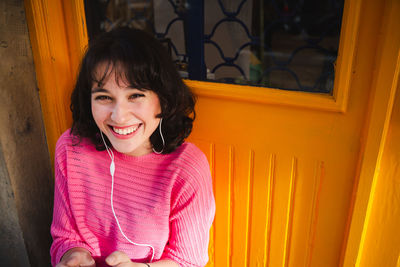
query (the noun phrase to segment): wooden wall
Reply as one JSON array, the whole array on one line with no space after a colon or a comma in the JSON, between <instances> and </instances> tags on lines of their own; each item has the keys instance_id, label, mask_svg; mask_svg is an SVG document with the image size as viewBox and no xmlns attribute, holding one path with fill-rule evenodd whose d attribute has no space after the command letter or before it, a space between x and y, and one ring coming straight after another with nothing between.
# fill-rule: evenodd
<instances>
[{"instance_id":1,"label":"wooden wall","mask_svg":"<svg viewBox=\"0 0 400 267\"><path fill-rule=\"evenodd\" d=\"M50 231L53 198L52 193L53 189L50 159L46 143L46 137L35 75L35 70L27 26L23 1L7 0L0 2L0 125L0 187L0 266L16 266L20 267L33 266L41 267L50 265L49 249L51 240Z\"/></svg>"}]
</instances>

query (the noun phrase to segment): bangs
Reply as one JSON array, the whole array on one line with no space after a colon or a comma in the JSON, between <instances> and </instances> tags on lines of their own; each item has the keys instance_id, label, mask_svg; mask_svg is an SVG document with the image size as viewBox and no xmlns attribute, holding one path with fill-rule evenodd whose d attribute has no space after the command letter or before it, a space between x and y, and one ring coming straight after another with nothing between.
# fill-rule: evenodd
<instances>
[{"instance_id":1,"label":"bangs","mask_svg":"<svg viewBox=\"0 0 400 267\"><path fill-rule=\"evenodd\" d=\"M117 84L126 83L135 88L139 89L156 90L161 83L159 75L160 69L160 63L155 57L154 52L151 51L151 47L147 47L139 44L133 40L118 40L118 42L111 40L107 43L97 44L96 43L90 48L86 58L86 72L88 75L87 80L88 84L92 85L96 83L101 86L108 77L114 73Z\"/></svg>"},{"instance_id":2,"label":"bangs","mask_svg":"<svg viewBox=\"0 0 400 267\"><path fill-rule=\"evenodd\" d=\"M89 74L88 81L92 88L96 83L98 87L102 87L106 82L109 79L110 75L114 75L116 82L118 86L122 86L124 84L140 90L151 90L149 83L150 82L144 81L143 76L135 75L129 75L126 70L127 69L120 64L122 63L102 62L97 65Z\"/></svg>"}]
</instances>

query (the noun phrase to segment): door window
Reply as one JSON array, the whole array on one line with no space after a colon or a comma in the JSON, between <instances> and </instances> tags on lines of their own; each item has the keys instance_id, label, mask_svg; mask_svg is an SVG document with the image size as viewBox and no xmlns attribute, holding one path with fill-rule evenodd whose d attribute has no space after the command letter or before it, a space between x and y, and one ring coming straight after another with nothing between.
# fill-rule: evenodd
<instances>
[{"instance_id":1,"label":"door window","mask_svg":"<svg viewBox=\"0 0 400 267\"><path fill-rule=\"evenodd\" d=\"M195 80L238 84L291 90L332 94L334 86L335 72L335 64L337 59L344 1L340 0L264 0L222 0L214 1L184 0L139 0L135 1L123 0L86 0L85 5L89 37L90 38L101 32L110 30L118 26L126 26L144 29L155 35L167 48L183 78Z\"/></svg>"}]
</instances>

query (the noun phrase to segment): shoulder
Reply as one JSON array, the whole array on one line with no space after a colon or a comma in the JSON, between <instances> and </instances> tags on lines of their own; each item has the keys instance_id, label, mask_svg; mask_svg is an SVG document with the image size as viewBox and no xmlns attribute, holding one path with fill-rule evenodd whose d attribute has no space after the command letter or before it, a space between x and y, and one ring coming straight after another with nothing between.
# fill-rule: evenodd
<instances>
[{"instance_id":1,"label":"shoulder","mask_svg":"<svg viewBox=\"0 0 400 267\"><path fill-rule=\"evenodd\" d=\"M203 169L209 171L209 164L207 158L203 152L195 145L193 143L185 142L172 153L171 154L171 158L172 162L182 168L188 167L203 170Z\"/></svg>"},{"instance_id":2,"label":"shoulder","mask_svg":"<svg viewBox=\"0 0 400 267\"><path fill-rule=\"evenodd\" d=\"M213 193L212 179L209 165L206 155L197 147L191 143L183 143L175 152L177 157L175 161L171 164L178 174L174 182L172 190L172 196L171 209L174 215L172 217L178 216L179 217L183 209L190 206L195 207L199 214L206 214L209 218L213 217L215 207L215 203Z\"/></svg>"},{"instance_id":3,"label":"shoulder","mask_svg":"<svg viewBox=\"0 0 400 267\"><path fill-rule=\"evenodd\" d=\"M77 166L80 168L85 168L87 169L91 167L93 162L98 162L98 152L95 147L91 142L91 141L85 138L81 138L72 134L69 128L60 136L56 144L55 153L55 160L54 162L56 171L58 169L61 174L65 177L69 176L68 170L72 169L76 170Z\"/></svg>"},{"instance_id":4,"label":"shoulder","mask_svg":"<svg viewBox=\"0 0 400 267\"><path fill-rule=\"evenodd\" d=\"M183 188L195 190L202 188L211 186L212 182L209 164L207 158L203 152L197 147L191 143L185 142L175 151L171 155L173 158L169 166L175 170L173 171L179 173L176 182L175 186L183 189Z\"/></svg>"},{"instance_id":5,"label":"shoulder","mask_svg":"<svg viewBox=\"0 0 400 267\"><path fill-rule=\"evenodd\" d=\"M94 149L95 149L93 145L91 145L90 141L84 138L82 140L80 137L76 136L71 133L70 129L68 129L61 135L57 141L55 149L55 156L56 158L61 157L66 157L68 153L68 152L72 151L77 152L84 152L84 151L88 152Z\"/></svg>"},{"instance_id":6,"label":"shoulder","mask_svg":"<svg viewBox=\"0 0 400 267\"><path fill-rule=\"evenodd\" d=\"M72 135L70 129L69 129L62 133L62 134L57 141L56 146L56 150L60 149L66 146L71 146L71 145L79 140L76 136Z\"/></svg>"},{"instance_id":7,"label":"shoulder","mask_svg":"<svg viewBox=\"0 0 400 267\"><path fill-rule=\"evenodd\" d=\"M180 146L172 153L170 154L175 154L175 158L189 157L193 159L194 160L207 160L205 154L194 144L189 142L185 142Z\"/></svg>"},{"instance_id":8,"label":"shoulder","mask_svg":"<svg viewBox=\"0 0 400 267\"><path fill-rule=\"evenodd\" d=\"M82 147L91 146L91 141L86 138L81 138L78 136L72 134L71 129L67 129L64 133L63 132L57 141L56 145L56 149L60 147L67 146L67 147L72 146Z\"/></svg>"}]
</instances>

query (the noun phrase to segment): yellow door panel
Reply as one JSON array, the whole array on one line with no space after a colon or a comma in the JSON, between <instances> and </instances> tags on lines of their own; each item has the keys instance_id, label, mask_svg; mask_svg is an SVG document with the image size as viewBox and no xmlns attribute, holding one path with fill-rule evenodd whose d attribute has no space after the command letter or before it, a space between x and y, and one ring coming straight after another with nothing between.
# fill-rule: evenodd
<instances>
[{"instance_id":1,"label":"yellow door panel","mask_svg":"<svg viewBox=\"0 0 400 267\"><path fill-rule=\"evenodd\" d=\"M346 245L349 220L360 152L362 148L362 136L367 114L375 56L374 52L377 44L370 39L379 32L382 16L377 10L383 7L365 3L361 6L360 29L358 35L353 73L348 81L341 82L342 87L349 83L347 109L333 108L327 104L325 96L288 92L263 88L264 92L251 87L187 81L188 85L199 95L197 106L198 117L190 139L197 144L206 143L204 151L212 153L217 213L215 222L213 260L208 266L341 266L342 252ZM211 95L214 88L217 94Z\"/></svg>"}]
</instances>

